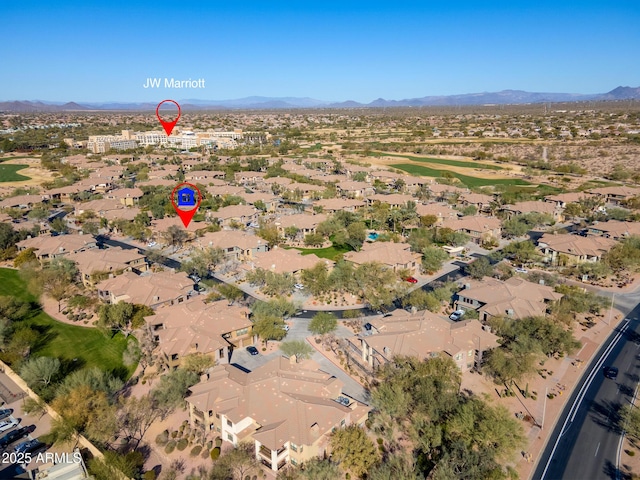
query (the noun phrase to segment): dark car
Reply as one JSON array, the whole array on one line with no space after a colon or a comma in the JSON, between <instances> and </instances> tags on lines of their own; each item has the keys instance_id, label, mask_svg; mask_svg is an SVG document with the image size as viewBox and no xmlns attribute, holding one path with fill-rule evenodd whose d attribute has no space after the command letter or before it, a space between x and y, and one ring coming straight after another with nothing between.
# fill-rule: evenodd
<instances>
[{"instance_id":1,"label":"dark car","mask_svg":"<svg viewBox=\"0 0 640 480\"><path fill-rule=\"evenodd\" d=\"M619 371L617 367L605 367L604 372L605 377L611 379L616 379Z\"/></svg>"},{"instance_id":2,"label":"dark car","mask_svg":"<svg viewBox=\"0 0 640 480\"><path fill-rule=\"evenodd\" d=\"M19 428L8 433L0 438L0 448L5 448L12 443L18 440L23 438L36 429L34 425L26 427Z\"/></svg>"},{"instance_id":3,"label":"dark car","mask_svg":"<svg viewBox=\"0 0 640 480\"><path fill-rule=\"evenodd\" d=\"M259 353L258 349L256 347L252 346L248 346L246 349L252 356L254 355L258 355Z\"/></svg>"},{"instance_id":4,"label":"dark car","mask_svg":"<svg viewBox=\"0 0 640 480\"><path fill-rule=\"evenodd\" d=\"M0 412L0 420L5 418L12 414L14 410L10 409L1 409Z\"/></svg>"},{"instance_id":5,"label":"dark car","mask_svg":"<svg viewBox=\"0 0 640 480\"><path fill-rule=\"evenodd\" d=\"M17 445L14 450L17 453L32 453L36 451L45 446L45 444L36 439L31 440L27 440Z\"/></svg>"}]
</instances>

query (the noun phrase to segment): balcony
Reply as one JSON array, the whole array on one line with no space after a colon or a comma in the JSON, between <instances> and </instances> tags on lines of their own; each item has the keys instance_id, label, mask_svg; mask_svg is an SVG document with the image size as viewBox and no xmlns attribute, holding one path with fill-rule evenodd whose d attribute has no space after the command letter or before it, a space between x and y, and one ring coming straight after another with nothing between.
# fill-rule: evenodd
<instances>
[{"instance_id":1,"label":"balcony","mask_svg":"<svg viewBox=\"0 0 640 480\"><path fill-rule=\"evenodd\" d=\"M266 458L270 461L271 459L271 450L263 445L261 445L259 451L260 455L264 456Z\"/></svg>"},{"instance_id":2,"label":"balcony","mask_svg":"<svg viewBox=\"0 0 640 480\"><path fill-rule=\"evenodd\" d=\"M198 418L204 421L204 413L198 409L194 407L193 410L193 414Z\"/></svg>"}]
</instances>

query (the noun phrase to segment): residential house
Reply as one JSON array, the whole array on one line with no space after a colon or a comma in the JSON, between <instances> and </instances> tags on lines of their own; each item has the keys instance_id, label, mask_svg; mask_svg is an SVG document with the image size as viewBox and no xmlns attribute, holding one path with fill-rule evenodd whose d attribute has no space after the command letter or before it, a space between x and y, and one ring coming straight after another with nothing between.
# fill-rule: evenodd
<instances>
[{"instance_id":1,"label":"residential house","mask_svg":"<svg viewBox=\"0 0 640 480\"><path fill-rule=\"evenodd\" d=\"M25 210L29 210L35 205L43 201L43 195L28 194L30 195L21 195L10 197L0 201L0 210L7 208L15 208Z\"/></svg>"},{"instance_id":2,"label":"residential house","mask_svg":"<svg viewBox=\"0 0 640 480\"><path fill-rule=\"evenodd\" d=\"M492 239L499 240L501 237L501 221L497 218L493 217L473 216L467 216L459 218L450 218L443 221L441 225L444 228L449 228L457 232L463 233L470 236L472 241L479 244Z\"/></svg>"},{"instance_id":3,"label":"residential house","mask_svg":"<svg viewBox=\"0 0 640 480\"><path fill-rule=\"evenodd\" d=\"M563 209L559 207L554 203L539 201L525 201L510 205L503 205L502 210L508 214L506 215L510 218L516 215L531 213L535 213L546 214L552 217L556 221L563 221L562 211Z\"/></svg>"},{"instance_id":4,"label":"residential house","mask_svg":"<svg viewBox=\"0 0 640 480\"><path fill-rule=\"evenodd\" d=\"M370 206L376 202L385 203L389 205L393 208L401 208L406 206L409 201L416 203L416 198L410 195L398 194L374 194L367 197L366 200Z\"/></svg>"},{"instance_id":5,"label":"residential house","mask_svg":"<svg viewBox=\"0 0 640 480\"><path fill-rule=\"evenodd\" d=\"M640 222L628 222L613 220L603 222L596 222L587 228L590 235L598 235L619 240L633 235L640 236Z\"/></svg>"},{"instance_id":6,"label":"residential house","mask_svg":"<svg viewBox=\"0 0 640 480\"><path fill-rule=\"evenodd\" d=\"M265 172L245 171L240 172L235 172L234 175L235 182L241 185L253 184L262 183L267 173Z\"/></svg>"},{"instance_id":7,"label":"residential house","mask_svg":"<svg viewBox=\"0 0 640 480\"><path fill-rule=\"evenodd\" d=\"M141 189L136 187L137 188L125 188L114 190L107 194L105 198L110 198L117 199L121 203L126 206L130 206L137 205L140 199L144 194Z\"/></svg>"},{"instance_id":8,"label":"residential house","mask_svg":"<svg viewBox=\"0 0 640 480\"><path fill-rule=\"evenodd\" d=\"M313 215L309 214L295 214L291 215L285 215L281 216L274 221L280 235L284 237L286 229L290 227L296 227L298 230L298 239L302 239L309 234L315 233L317 226L328 218L326 214L317 214Z\"/></svg>"},{"instance_id":9,"label":"residential house","mask_svg":"<svg viewBox=\"0 0 640 480\"><path fill-rule=\"evenodd\" d=\"M619 206L624 203L624 202L640 195L640 188L623 185L619 186L615 186L598 188L590 190L589 192L601 198L607 203L612 205Z\"/></svg>"},{"instance_id":10,"label":"residential house","mask_svg":"<svg viewBox=\"0 0 640 480\"><path fill-rule=\"evenodd\" d=\"M412 274L418 273L418 269L421 264L421 255L410 251L410 245L406 243L378 242L367 243L362 246L360 251L347 252L343 255L344 260L350 261L357 265L365 263L376 262L383 264L394 271L407 270Z\"/></svg>"},{"instance_id":11,"label":"residential house","mask_svg":"<svg viewBox=\"0 0 640 480\"><path fill-rule=\"evenodd\" d=\"M170 271L162 271L141 275L130 271L117 276L113 276L96 284L97 291L99 299L108 304L115 304L121 301L148 306L154 310L162 306L167 306L185 302L194 292L194 281L189 278L185 272L174 273Z\"/></svg>"},{"instance_id":12,"label":"residential house","mask_svg":"<svg viewBox=\"0 0 640 480\"><path fill-rule=\"evenodd\" d=\"M109 277L109 275L118 275L127 271L142 272L147 270L148 266L145 255L141 254L136 250L125 250L118 247L114 247L106 249L88 249L75 253L71 253L66 257L76 263L83 283L86 287L93 287L96 283Z\"/></svg>"},{"instance_id":13,"label":"residential house","mask_svg":"<svg viewBox=\"0 0 640 480\"><path fill-rule=\"evenodd\" d=\"M225 172L221 171L201 171L192 170L185 173L184 176L186 182L196 183L200 183L205 185L209 184L210 181L214 179L225 180Z\"/></svg>"},{"instance_id":14,"label":"residential house","mask_svg":"<svg viewBox=\"0 0 640 480\"><path fill-rule=\"evenodd\" d=\"M230 228L237 226L244 226L257 221L260 211L254 207L249 205L243 205L231 205L217 209L218 211L208 213L211 218L217 218L222 227Z\"/></svg>"},{"instance_id":15,"label":"residential house","mask_svg":"<svg viewBox=\"0 0 640 480\"><path fill-rule=\"evenodd\" d=\"M416 206L416 212L420 217L432 215L436 217L437 221L436 224L439 225L443 223L447 219L454 219L458 217L458 212L449 205L444 203L430 203L426 204L418 203Z\"/></svg>"},{"instance_id":16,"label":"residential house","mask_svg":"<svg viewBox=\"0 0 640 480\"><path fill-rule=\"evenodd\" d=\"M193 243L201 248L216 247L222 249L226 257L239 261L249 261L255 258L257 253L263 253L268 251L268 244L262 239L255 235L241 231L233 230L222 230L217 232L208 232L195 240Z\"/></svg>"},{"instance_id":17,"label":"residential house","mask_svg":"<svg viewBox=\"0 0 640 480\"><path fill-rule=\"evenodd\" d=\"M490 317L505 316L516 319L521 319L534 316L545 316L552 302L562 299L562 295L554 291L552 287L527 281L519 277L512 277L504 281L488 277L484 277L481 281L465 280L464 288L456 294L454 302L457 309L479 311L480 321L487 321Z\"/></svg>"},{"instance_id":18,"label":"residential house","mask_svg":"<svg viewBox=\"0 0 640 480\"><path fill-rule=\"evenodd\" d=\"M602 256L617 244L616 240L602 236L596 236L584 237L579 235L569 234L544 234L538 241L538 246L545 258L545 260L553 265L560 265L564 266L580 264L590 262L597 262L601 260Z\"/></svg>"},{"instance_id":19,"label":"residential house","mask_svg":"<svg viewBox=\"0 0 640 480\"><path fill-rule=\"evenodd\" d=\"M343 381L318 369L314 362L306 361L304 365L295 363L295 359L274 358L249 373L232 365L218 365L211 370L207 379L191 387L187 401L192 425L216 431L223 441L236 445L246 440L254 444L256 459L274 472L278 472L288 464L299 466L312 459L327 455L331 433L337 429L354 424L363 426L371 409L365 405L352 399L342 392L344 385Z\"/></svg>"},{"instance_id":20,"label":"residential house","mask_svg":"<svg viewBox=\"0 0 640 480\"><path fill-rule=\"evenodd\" d=\"M47 236L40 236L26 239L17 243L18 250L22 251L29 248L35 248L34 254L39 261L44 261L67 255L84 251L90 249L94 249L98 246L93 236L89 235L75 234L65 234L67 235Z\"/></svg>"},{"instance_id":21,"label":"residential house","mask_svg":"<svg viewBox=\"0 0 640 480\"><path fill-rule=\"evenodd\" d=\"M300 251L293 249L283 249L276 246L267 252L261 253L257 253L254 260L248 264L248 268L259 268L281 274L290 273L297 277L302 270L314 267L317 263L322 262L326 264L330 270L333 268L334 262L326 259L320 258L314 254L302 255Z\"/></svg>"},{"instance_id":22,"label":"residential house","mask_svg":"<svg viewBox=\"0 0 640 480\"><path fill-rule=\"evenodd\" d=\"M322 207L322 211L328 213L333 213L342 210L351 212L355 212L361 209L365 206L365 202L359 200L353 199L331 198L333 199L325 199L319 200L314 202L314 207Z\"/></svg>"},{"instance_id":23,"label":"residential house","mask_svg":"<svg viewBox=\"0 0 640 480\"><path fill-rule=\"evenodd\" d=\"M413 315L403 310L396 310L386 317L370 320L361 334L349 340L352 351L360 355L362 363L372 370L392 361L395 356L412 356L423 360L443 355L451 358L462 372L481 366L484 352L499 345L497 336L475 319L453 322L441 316L426 310Z\"/></svg>"},{"instance_id":24,"label":"residential house","mask_svg":"<svg viewBox=\"0 0 640 480\"><path fill-rule=\"evenodd\" d=\"M309 200L315 197L320 197L327 188L322 186L312 184L300 183L293 183L287 186L287 190L292 193L301 193L301 200Z\"/></svg>"},{"instance_id":25,"label":"residential house","mask_svg":"<svg viewBox=\"0 0 640 480\"><path fill-rule=\"evenodd\" d=\"M336 187L337 192L342 196L350 198L364 198L375 193L375 190L369 183L357 181L344 181L337 184Z\"/></svg>"},{"instance_id":26,"label":"residential house","mask_svg":"<svg viewBox=\"0 0 640 480\"><path fill-rule=\"evenodd\" d=\"M171 368L177 368L184 357L190 354L199 354L211 356L219 365L228 363L233 349L254 344L253 325L249 317L249 308L238 305L230 305L226 299L206 304L199 296L186 301L159 309L156 314L145 318L152 330L158 342L158 349L167 364Z\"/></svg>"},{"instance_id":27,"label":"residential house","mask_svg":"<svg viewBox=\"0 0 640 480\"><path fill-rule=\"evenodd\" d=\"M279 205L281 200L279 196L274 195L271 193L265 193L259 192L249 193L245 193L239 194L246 202L249 205L255 206L257 202L262 202L266 211L271 213L276 211L277 206Z\"/></svg>"},{"instance_id":28,"label":"residential house","mask_svg":"<svg viewBox=\"0 0 640 480\"><path fill-rule=\"evenodd\" d=\"M567 193L563 193L554 195L549 195L543 198L547 202L555 204L557 208L562 209L566 208L567 204L572 203L577 203L594 197L596 195L585 192L571 192Z\"/></svg>"},{"instance_id":29,"label":"residential house","mask_svg":"<svg viewBox=\"0 0 640 480\"><path fill-rule=\"evenodd\" d=\"M458 200L458 204L463 207L474 206L479 213L489 213L491 209L490 208L490 204L494 201L494 197L489 195L474 193L465 193L460 196Z\"/></svg>"},{"instance_id":30,"label":"residential house","mask_svg":"<svg viewBox=\"0 0 640 480\"><path fill-rule=\"evenodd\" d=\"M469 193L469 190L466 188L457 187L452 185L440 184L434 183L429 185L429 190L434 199L438 201L452 202L456 203L457 199L461 195Z\"/></svg>"}]
</instances>

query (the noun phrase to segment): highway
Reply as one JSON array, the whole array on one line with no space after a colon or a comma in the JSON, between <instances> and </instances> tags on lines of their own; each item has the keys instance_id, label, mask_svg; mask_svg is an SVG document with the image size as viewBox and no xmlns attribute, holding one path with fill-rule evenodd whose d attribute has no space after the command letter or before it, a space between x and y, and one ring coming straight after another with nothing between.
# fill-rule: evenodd
<instances>
[{"instance_id":1,"label":"highway","mask_svg":"<svg viewBox=\"0 0 640 480\"><path fill-rule=\"evenodd\" d=\"M620 479L618 460L622 432L618 429L618 412L621 406L631 402L640 376L640 305L637 301L637 293L621 295L615 305L627 314L618 325L587 367L560 416L532 477L536 480L553 480L557 479L582 480ZM605 378L603 373L604 366L615 366L620 370L616 380Z\"/></svg>"}]
</instances>

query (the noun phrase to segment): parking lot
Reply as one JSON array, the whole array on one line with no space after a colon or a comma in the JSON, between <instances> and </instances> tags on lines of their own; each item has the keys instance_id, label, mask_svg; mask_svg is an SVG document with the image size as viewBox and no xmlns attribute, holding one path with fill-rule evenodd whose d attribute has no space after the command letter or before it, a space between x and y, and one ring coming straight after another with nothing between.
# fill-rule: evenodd
<instances>
[{"instance_id":1,"label":"parking lot","mask_svg":"<svg viewBox=\"0 0 640 480\"><path fill-rule=\"evenodd\" d=\"M9 409L11 413L4 418L0 418L0 431L5 424L7 428L0 432L0 479L14 479L26 471L19 463L11 463L28 457L26 453L30 453L34 459L26 468L34 468L41 465L36 465L37 453L46 451L46 445L34 445L34 450L24 450L25 446L20 448L20 452L16 455L16 447L23 442L36 439L50 431L51 419L49 415L33 415L29 416L24 413L22 407L26 395L4 372L0 372L0 398L3 403L0 410Z\"/></svg>"},{"instance_id":2,"label":"parking lot","mask_svg":"<svg viewBox=\"0 0 640 480\"><path fill-rule=\"evenodd\" d=\"M343 392L351 397L364 403L368 403L368 396L362 386L336 365L319 352L315 351L310 358L320 365L320 369L338 378L344 382ZM279 350L273 351L265 355L261 349L262 345L260 341L256 346L259 352L259 355L251 355L245 348L235 349L232 354L230 363L247 370L252 371L274 359L284 354ZM312 335L308 328L311 319L297 316L293 316L286 321L289 326L289 330L283 341L300 340L305 340ZM337 330L333 333L339 338L346 338L354 334L352 331L345 327L339 321Z\"/></svg>"}]
</instances>

